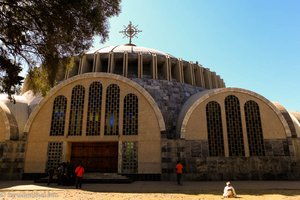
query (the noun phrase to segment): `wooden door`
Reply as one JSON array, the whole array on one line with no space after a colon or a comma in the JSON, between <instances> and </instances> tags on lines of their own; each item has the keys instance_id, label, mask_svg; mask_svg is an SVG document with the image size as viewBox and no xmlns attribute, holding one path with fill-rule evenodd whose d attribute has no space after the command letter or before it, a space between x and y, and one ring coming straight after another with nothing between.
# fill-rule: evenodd
<instances>
[{"instance_id":1,"label":"wooden door","mask_svg":"<svg viewBox=\"0 0 300 200\"><path fill-rule=\"evenodd\" d=\"M82 142L78 143L72 143L71 162L72 163L76 165L77 163L81 162L82 164L85 168L87 172L98 172L113 173L117 172L118 166L118 142L100 142L102 143L96 142Z\"/></svg>"}]
</instances>

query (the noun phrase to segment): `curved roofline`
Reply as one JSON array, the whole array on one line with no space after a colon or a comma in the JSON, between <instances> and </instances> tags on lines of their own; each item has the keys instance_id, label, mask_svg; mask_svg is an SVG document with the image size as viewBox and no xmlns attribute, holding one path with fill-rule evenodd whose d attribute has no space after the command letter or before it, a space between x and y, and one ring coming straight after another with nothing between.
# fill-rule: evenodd
<instances>
[{"instance_id":1,"label":"curved roofline","mask_svg":"<svg viewBox=\"0 0 300 200\"><path fill-rule=\"evenodd\" d=\"M163 52L155 49L146 47L129 45L127 44L123 44L125 45L113 45L100 48L94 50L90 50L83 53L85 54L89 54L102 53L108 53L112 52L117 53L124 53L122 52L134 53L153 54L167 56L174 58L176 58L176 57L168 53Z\"/></svg>"},{"instance_id":2,"label":"curved roofline","mask_svg":"<svg viewBox=\"0 0 300 200\"><path fill-rule=\"evenodd\" d=\"M158 106L152 96L142 87L133 81L125 77L118 75L114 74L104 73L99 72L97 73L87 73L75 76L71 78L66 80L60 84L56 86L48 93L46 97L41 100L30 115L24 128L24 132L28 134L30 127L39 111L49 99L50 98L57 92L64 87L76 81L89 78L109 78L117 80L122 82L136 89L146 98L153 109L157 118L160 129L160 131L164 131L166 130L163 116Z\"/></svg>"},{"instance_id":3,"label":"curved roofline","mask_svg":"<svg viewBox=\"0 0 300 200\"><path fill-rule=\"evenodd\" d=\"M16 139L18 138L18 127L17 122L14 116L6 105L2 102L0 102L0 116L1 114L3 121L4 119L5 129L5 140ZM15 127L15 129L12 128ZM13 132L14 131L16 132Z\"/></svg>"},{"instance_id":4,"label":"curved roofline","mask_svg":"<svg viewBox=\"0 0 300 200\"><path fill-rule=\"evenodd\" d=\"M183 106L180 113L178 118L178 122L177 133L179 133L181 137L181 138L185 138L186 128L186 126L191 116L191 115L198 105L214 95L216 95L227 92L238 92L250 95L255 97L263 101L264 102L276 113L284 127L286 132L287 136L291 137L291 131L286 121L281 112L277 109L273 103L264 97L252 91L244 89L238 88L221 88L217 89L214 89L208 90L198 93L195 94L188 99Z\"/></svg>"}]
</instances>

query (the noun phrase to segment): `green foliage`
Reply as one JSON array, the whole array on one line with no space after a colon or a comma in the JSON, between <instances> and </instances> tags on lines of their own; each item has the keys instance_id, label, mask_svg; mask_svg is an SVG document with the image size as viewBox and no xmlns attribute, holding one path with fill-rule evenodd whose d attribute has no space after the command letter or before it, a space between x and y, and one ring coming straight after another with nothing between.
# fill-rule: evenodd
<instances>
[{"instance_id":1,"label":"green foliage","mask_svg":"<svg viewBox=\"0 0 300 200\"><path fill-rule=\"evenodd\" d=\"M48 79L47 73L42 67L38 68L36 67L31 70L26 78L25 82L29 83L28 84L28 88L33 90L33 92L40 92L44 97L47 93L51 88L51 86L47 83L49 82Z\"/></svg>"},{"instance_id":2,"label":"green foliage","mask_svg":"<svg viewBox=\"0 0 300 200\"><path fill-rule=\"evenodd\" d=\"M72 62L71 57L84 51L90 48L92 44L94 35L99 35L102 39L102 43L108 38L108 18L112 16L117 15L120 11L120 0L13 0L0 0L0 72L1 76L0 83L0 89L10 95L14 94L16 86L22 84L22 78L18 75L24 65L28 65L31 70L38 63L43 63L43 69L41 73L46 73L48 83L51 88L54 85L57 72L60 67L65 67Z\"/></svg>"}]
</instances>

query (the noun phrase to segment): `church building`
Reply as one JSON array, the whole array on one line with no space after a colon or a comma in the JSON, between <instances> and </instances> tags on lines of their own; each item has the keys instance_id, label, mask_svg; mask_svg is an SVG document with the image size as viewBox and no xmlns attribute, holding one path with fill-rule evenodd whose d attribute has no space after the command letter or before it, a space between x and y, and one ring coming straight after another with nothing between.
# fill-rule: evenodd
<instances>
[{"instance_id":1,"label":"church building","mask_svg":"<svg viewBox=\"0 0 300 200\"><path fill-rule=\"evenodd\" d=\"M15 98L15 104L11 103L4 94L0 96L0 177L8 179L43 177L49 168L57 168L61 162L82 163L87 172L116 173L133 177L139 180L173 180L176 162L180 160L184 167L184 179L190 180L291 180L300 178L300 113L286 110L281 104L272 102L256 92L238 88L227 88L221 76L196 62L191 62L154 49L133 45L130 40L129 44L105 47L94 51L89 51L75 58L73 67L65 72L64 78L44 97L36 96L30 90ZM126 28L134 30L127 32L131 38L136 28L130 25Z\"/></svg>"}]
</instances>

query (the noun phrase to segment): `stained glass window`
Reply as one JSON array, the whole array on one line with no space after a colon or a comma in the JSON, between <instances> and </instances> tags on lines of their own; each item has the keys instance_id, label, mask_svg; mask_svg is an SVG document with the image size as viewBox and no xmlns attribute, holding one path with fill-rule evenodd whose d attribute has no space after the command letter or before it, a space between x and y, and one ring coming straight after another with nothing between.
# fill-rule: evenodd
<instances>
[{"instance_id":1,"label":"stained glass window","mask_svg":"<svg viewBox=\"0 0 300 200\"><path fill-rule=\"evenodd\" d=\"M70 116L69 123L69 130L68 135L73 136L78 136L82 135L82 125L83 113L84 105L85 89L83 86L79 85L78 85L74 87L72 91L71 104Z\"/></svg>"},{"instance_id":2,"label":"stained glass window","mask_svg":"<svg viewBox=\"0 0 300 200\"><path fill-rule=\"evenodd\" d=\"M208 135L209 151L209 155L212 156L224 156L224 147L223 130L222 126L221 109L220 105L217 102L213 101L208 103L206 107L207 125Z\"/></svg>"},{"instance_id":3,"label":"stained glass window","mask_svg":"<svg viewBox=\"0 0 300 200\"><path fill-rule=\"evenodd\" d=\"M232 95L230 95L225 98L226 122L227 126L228 141L229 149L229 155L232 156L245 156L244 144L242 126L241 119L240 104L238 98Z\"/></svg>"},{"instance_id":4,"label":"stained glass window","mask_svg":"<svg viewBox=\"0 0 300 200\"><path fill-rule=\"evenodd\" d=\"M67 99L65 96L61 95L59 96L58 96L54 99L52 113L51 125L50 132L50 136L63 136L64 134L65 123L65 119L67 103Z\"/></svg>"},{"instance_id":5,"label":"stained glass window","mask_svg":"<svg viewBox=\"0 0 300 200\"><path fill-rule=\"evenodd\" d=\"M247 101L244 106L245 112L246 124L248 140L250 155L251 156L265 156L264 145L262 129L260 113L258 104L256 102L252 101Z\"/></svg>"},{"instance_id":6,"label":"stained glass window","mask_svg":"<svg viewBox=\"0 0 300 200\"><path fill-rule=\"evenodd\" d=\"M94 82L90 85L89 90L89 94L87 120L86 135L90 136L95 135L100 135L101 113L102 95L102 84L99 82Z\"/></svg>"},{"instance_id":7,"label":"stained glass window","mask_svg":"<svg viewBox=\"0 0 300 200\"><path fill-rule=\"evenodd\" d=\"M124 100L124 104L123 123L123 135L137 135L138 133L138 99L136 95L132 94L129 94L125 96Z\"/></svg>"},{"instance_id":8,"label":"stained glass window","mask_svg":"<svg viewBox=\"0 0 300 200\"><path fill-rule=\"evenodd\" d=\"M104 134L107 135L118 135L119 133L119 109L120 95L120 91L119 86L115 84L112 84L107 87L106 98L105 120L105 127Z\"/></svg>"}]
</instances>

